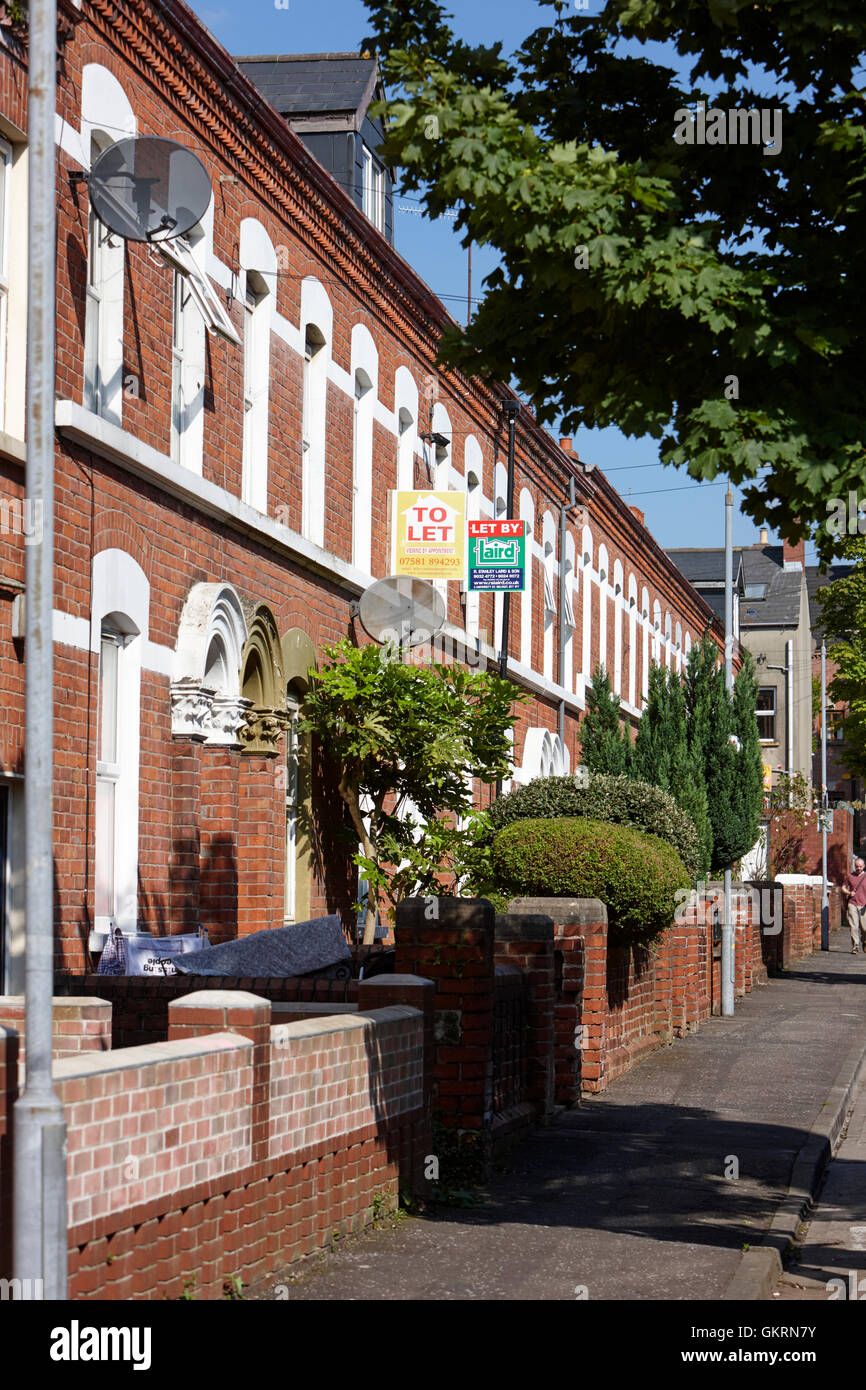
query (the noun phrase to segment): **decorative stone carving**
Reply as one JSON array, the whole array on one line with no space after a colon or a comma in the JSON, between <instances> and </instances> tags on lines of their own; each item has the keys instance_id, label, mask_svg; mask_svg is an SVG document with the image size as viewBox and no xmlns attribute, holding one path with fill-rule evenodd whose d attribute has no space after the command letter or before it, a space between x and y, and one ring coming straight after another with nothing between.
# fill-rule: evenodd
<instances>
[{"instance_id":1,"label":"decorative stone carving","mask_svg":"<svg viewBox=\"0 0 866 1390\"><path fill-rule=\"evenodd\" d=\"M201 685L195 678L186 678L172 683L171 689L172 729L173 737L204 741L210 731L210 714L214 691Z\"/></svg>"},{"instance_id":2,"label":"decorative stone carving","mask_svg":"<svg viewBox=\"0 0 866 1390\"><path fill-rule=\"evenodd\" d=\"M236 749L241 747L240 732L245 723L247 713L252 703L242 697L215 695L211 704L210 719L210 728L207 738L208 745L218 745Z\"/></svg>"},{"instance_id":3,"label":"decorative stone carving","mask_svg":"<svg viewBox=\"0 0 866 1390\"><path fill-rule=\"evenodd\" d=\"M285 712L250 707L246 710L245 721L238 734L243 752L249 756L258 756L273 757L277 756L279 739L288 722Z\"/></svg>"}]
</instances>

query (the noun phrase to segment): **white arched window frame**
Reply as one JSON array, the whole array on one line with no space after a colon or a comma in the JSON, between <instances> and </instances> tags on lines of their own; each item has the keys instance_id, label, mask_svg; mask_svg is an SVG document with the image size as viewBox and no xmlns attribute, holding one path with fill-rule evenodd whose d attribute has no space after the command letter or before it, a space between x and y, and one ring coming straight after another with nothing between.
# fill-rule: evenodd
<instances>
[{"instance_id":1,"label":"white arched window frame","mask_svg":"<svg viewBox=\"0 0 866 1390\"><path fill-rule=\"evenodd\" d=\"M525 522L525 552L526 556L525 577L525 588L521 597L520 660L523 665L531 669L533 665L532 641L533 637L533 584L534 518L535 512L533 500L528 490L524 488L520 491L519 506L519 518Z\"/></svg>"},{"instance_id":2,"label":"white arched window frame","mask_svg":"<svg viewBox=\"0 0 866 1390\"><path fill-rule=\"evenodd\" d=\"M624 574L622 562L618 559L614 562L613 575L614 635L614 661L613 688L617 695L621 697L623 692L622 647L623 607L625 602L624 587Z\"/></svg>"},{"instance_id":3,"label":"white arched window frame","mask_svg":"<svg viewBox=\"0 0 866 1390\"><path fill-rule=\"evenodd\" d=\"M661 645L662 619L661 606L659 600L653 601L652 620L652 660L654 664L661 664Z\"/></svg>"},{"instance_id":4,"label":"white arched window frame","mask_svg":"<svg viewBox=\"0 0 866 1390\"><path fill-rule=\"evenodd\" d=\"M143 646L148 642L150 586L145 573L130 555L118 549L108 549L95 555L92 566L90 650L98 656L95 812L94 930L103 936L115 925L127 932L136 930L138 917L138 845L140 734L140 684Z\"/></svg>"},{"instance_id":5,"label":"white arched window frame","mask_svg":"<svg viewBox=\"0 0 866 1390\"><path fill-rule=\"evenodd\" d=\"M315 277L305 277L301 289L301 336L304 346L302 408L302 534L317 545L324 546L325 526L325 469L327 385L333 330L333 311L325 289Z\"/></svg>"},{"instance_id":6,"label":"white arched window frame","mask_svg":"<svg viewBox=\"0 0 866 1390\"><path fill-rule=\"evenodd\" d=\"M670 612L666 611L664 617L664 645L665 655L664 660L665 664L669 669L672 664L673 653L672 646L672 621Z\"/></svg>"},{"instance_id":7,"label":"white arched window frame","mask_svg":"<svg viewBox=\"0 0 866 1390\"><path fill-rule=\"evenodd\" d=\"M556 546L556 525L551 511L545 511L542 518L542 535L543 619L543 674L548 680L553 680L554 648L554 639L556 632L558 573Z\"/></svg>"},{"instance_id":8,"label":"white arched window frame","mask_svg":"<svg viewBox=\"0 0 866 1390\"><path fill-rule=\"evenodd\" d=\"M354 394L353 429L353 498L352 521L352 563L366 575L371 573L372 563L373 451L373 428L375 405L378 392L378 354L370 332L364 325L358 324L353 327L351 345L352 378Z\"/></svg>"},{"instance_id":9,"label":"white arched window frame","mask_svg":"<svg viewBox=\"0 0 866 1390\"><path fill-rule=\"evenodd\" d=\"M604 667L607 675L611 676L608 665L607 638L607 602L610 578L608 550L603 543L599 548L598 557L599 626L598 647L600 664Z\"/></svg>"},{"instance_id":10,"label":"white arched window frame","mask_svg":"<svg viewBox=\"0 0 866 1390\"><path fill-rule=\"evenodd\" d=\"M582 672L587 681L591 679L592 586L592 575L594 548L592 533L588 526L583 526L581 540L582 594Z\"/></svg>"},{"instance_id":11,"label":"white arched window frame","mask_svg":"<svg viewBox=\"0 0 866 1390\"><path fill-rule=\"evenodd\" d=\"M527 728L524 740L522 761L520 769L516 771L514 780L524 785L539 777L562 776L570 771L570 760L568 751L558 734L539 726Z\"/></svg>"},{"instance_id":12,"label":"white arched window frame","mask_svg":"<svg viewBox=\"0 0 866 1390\"><path fill-rule=\"evenodd\" d=\"M675 630L675 650L676 668L678 673L682 672L683 661L682 642L682 627L680 622L677 622Z\"/></svg>"},{"instance_id":13,"label":"white arched window frame","mask_svg":"<svg viewBox=\"0 0 866 1390\"><path fill-rule=\"evenodd\" d=\"M431 445L430 463L434 490L449 490L451 486L450 478L453 453L453 428L447 410L441 402L436 402L433 407L431 429L432 433L440 436L445 442Z\"/></svg>"},{"instance_id":14,"label":"white arched window frame","mask_svg":"<svg viewBox=\"0 0 866 1390\"><path fill-rule=\"evenodd\" d=\"M576 544L574 534L567 532L565 543L564 608L563 612L564 634L564 669L561 675L562 682L567 690L574 691L574 633L576 626L574 595L574 588L576 580Z\"/></svg>"},{"instance_id":15,"label":"white arched window frame","mask_svg":"<svg viewBox=\"0 0 866 1390\"><path fill-rule=\"evenodd\" d=\"M690 632L686 631L684 642L684 664L687 665L689 656L692 648L692 638Z\"/></svg>"},{"instance_id":16,"label":"white arched window frame","mask_svg":"<svg viewBox=\"0 0 866 1390\"><path fill-rule=\"evenodd\" d=\"M241 288L244 304L244 401L242 499L265 515L268 510L268 471L270 352L272 324L275 307L278 268L276 251L266 230L256 219L242 220L240 232L240 268L243 282Z\"/></svg>"},{"instance_id":17,"label":"white arched window frame","mask_svg":"<svg viewBox=\"0 0 866 1390\"><path fill-rule=\"evenodd\" d=\"M84 402L87 408L114 424L122 424L125 249L123 239L102 224L91 207L88 231L88 253L84 345ZM85 64L82 72L81 145L85 159L91 167L98 156L114 143L137 135L137 122L130 102L117 77L100 64Z\"/></svg>"},{"instance_id":18,"label":"white arched window frame","mask_svg":"<svg viewBox=\"0 0 866 1390\"><path fill-rule=\"evenodd\" d=\"M649 680L651 622L649 604L650 603L648 589L644 586L641 592L641 622L643 630L642 671L642 678L641 687L642 701L648 696Z\"/></svg>"},{"instance_id":19,"label":"white arched window frame","mask_svg":"<svg viewBox=\"0 0 866 1390\"><path fill-rule=\"evenodd\" d=\"M628 581L628 609L629 627L628 650L628 699L633 708L636 704L637 688L637 616L638 594L636 577L632 574Z\"/></svg>"},{"instance_id":20,"label":"white arched window frame","mask_svg":"<svg viewBox=\"0 0 866 1390\"><path fill-rule=\"evenodd\" d=\"M192 587L185 601L180 620L172 673L172 736L190 738L221 746L239 748L238 734L248 702L242 699L240 689L240 668L247 635L247 626L240 597L231 585L200 582Z\"/></svg>"},{"instance_id":21,"label":"white arched window frame","mask_svg":"<svg viewBox=\"0 0 866 1390\"><path fill-rule=\"evenodd\" d=\"M480 443L474 435L468 435L465 442L464 461L464 471L466 495L467 522L480 520L480 509L483 490L483 455ZM479 633L480 593L468 591L468 577L463 587L466 594L465 621L466 635L473 641L477 640Z\"/></svg>"},{"instance_id":22,"label":"white arched window frame","mask_svg":"<svg viewBox=\"0 0 866 1390\"><path fill-rule=\"evenodd\" d=\"M401 365L395 375L395 412L398 434L398 449L396 486L398 490L414 490L415 462L418 440L418 426L419 394L417 385L409 369Z\"/></svg>"}]
</instances>

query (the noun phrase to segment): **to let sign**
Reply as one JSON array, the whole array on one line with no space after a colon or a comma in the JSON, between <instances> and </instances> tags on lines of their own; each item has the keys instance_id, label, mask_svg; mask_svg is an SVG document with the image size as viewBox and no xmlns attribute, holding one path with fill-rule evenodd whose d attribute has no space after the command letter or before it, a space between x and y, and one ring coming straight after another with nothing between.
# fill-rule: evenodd
<instances>
[{"instance_id":1,"label":"to let sign","mask_svg":"<svg viewBox=\"0 0 866 1390\"><path fill-rule=\"evenodd\" d=\"M393 491L396 544L395 573L426 579L463 580L466 572L466 494L458 491Z\"/></svg>"},{"instance_id":2,"label":"to let sign","mask_svg":"<svg viewBox=\"0 0 866 1390\"><path fill-rule=\"evenodd\" d=\"M470 520L468 524L469 563L469 591L523 591L525 587L525 522L521 520Z\"/></svg>"}]
</instances>

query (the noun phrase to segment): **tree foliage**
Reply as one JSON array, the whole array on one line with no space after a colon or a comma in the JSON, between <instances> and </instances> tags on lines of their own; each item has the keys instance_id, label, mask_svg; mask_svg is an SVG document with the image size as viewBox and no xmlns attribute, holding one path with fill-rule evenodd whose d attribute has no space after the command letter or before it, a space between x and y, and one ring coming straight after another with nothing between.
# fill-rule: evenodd
<instances>
[{"instance_id":1,"label":"tree foliage","mask_svg":"<svg viewBox=\"0 0 866 1390\"><path fill-rule=\"evenodd\" d=\"M627 731L620 726L620 703L612 688L603 666L597 664L586 697L586 714L580 726L581 752L584 766L592 773L617 775L626 771L629 759L630 743Z\"/></svg>"},{"instance_id":2,"label":"tree foliage","mask_svg":"<svg viewBox=\"0 0 866 1390\"><path fill-rule=\"evenodd\" d=\"M377 895L382 890L393 905L411 893L437 892L437 875L462 862L463 842L474 843L474 832L466 836L455 821L472 817L472 778L487 784L510 775L510 745L507 734L514 724L513 703L525 697L493 673L470 671L458 665L414 666L390 659L388 651L372 644L356 647L345 640L326 650L328 664L312 671L299 729L317 735L339 770L338 788L362 848L356 859L370 885L364 943L374 940Z\"/></svg>"},{"instance_id":3,"label":"tree foliage","mask_svg":"<svg viewBox=\"0 0 866 1390\"><path fill-rule=\"evenodd\" d=\"M792 536L826 516L826 500L860 486L866 452L858 303L864 300L863 230L866 151L862 57L866 43L866 12L852 0L808 4L785 0L682 0L610 0L591 18L563 0L540 0L550 15L509 60L499 44L469 46L455 37L443 7L431 1L365 0L391 90L384 154L432 217L453 211L464 240L495 247L501 259L468 330L452 328L441 343L444 362L517 382L545 423L561 417L563 430L611 425L661 440L661 458L706 481L723 472L745 487L745 510ZM768 155L759 143L675 143L676 113L709 98L714 109L781 112L781 148ZM636 52L633 40L669 45Z\"/></svg>"}]
</instances>

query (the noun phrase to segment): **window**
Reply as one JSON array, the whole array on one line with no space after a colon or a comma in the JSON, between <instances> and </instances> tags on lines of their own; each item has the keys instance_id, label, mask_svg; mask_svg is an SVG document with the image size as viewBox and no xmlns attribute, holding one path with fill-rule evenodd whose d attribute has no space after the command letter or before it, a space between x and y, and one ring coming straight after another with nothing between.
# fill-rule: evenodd
<instances>
[{"instance_id":1,"label":"window","mask_svg":"<svg viewBox=\"0 0 866 1390\"><path fill-rule=\"evenodd\" d=\"M204 377L204 363L197 351L199 335L194 317L198 317L198 311L192 299L187 278L182 273L175 273L172 348L172 396L171 457L186 467L194 466L191 427L203 409Z\"/></svg>"},{"instance_id":2,"label":"window","mask_svg":"<svg viewBox=\"0 0 866 1390\"><path fill-rule=\"evenodd\" d=\"M244 401L242 499L263 513L267 513L270 337L270 297L263 277L252 271L247 271L244 322Z\"/></svg>"},{"instance_id":3,"label":"window","mask_svg":"<svg viewBox=\"0 0 866 1390\"><path fill-rule=\"evenodd\" d=\"M363 197L363 209L365 214L379 231L384 232L385 228L385 168L365 145L363 151L363 176L364 180Z\"/></svg>"},{"instance_id":4,"label":"window","mask_svg":"<svg viewBox=\"0 0 866 1390\"><path fill-rule=\"evenodd\" d=\"M546 545L543 566L544 592L544 606L546 611L554 615L557 611L554 574L555 559L551 545Z\"/></svg>"},{"instance_id":5,"label":"window","mask_svg":"<svg viewBox=\"0 0 866 1390\"><path fill-rule=\"evenodd\" d=\"M285 842L285 921L290 922L296 921L298 824L299 804L299 743L297 730L298 706L287 700L288 721L286 736Z\"/></svg>"},{"instance_id":6,"label":"window","mask_svg":"<svg viewBox=\"0 0 866 1390\"><path fill-rule=\"evenodd\" d=\"M354 376L353 465L353 521L352 562L365 573L370 573L372 564L372 463L374 391L372 382L366 371L357 369Z\"/></svg>"},{"instance_id":7,"label":"window","mask_svg":"<svg viewBox=\"0 0 866 1390\"><path fill-rule=\"evenodd\" d=\"M177 275L184 278L188 294L196 305L207 329L236 345L240 345L241 341L219 296L208 277L197 263L189 240L183 237L175 237L155 243L157 250L174 268Z\"/></svg>"},{"instance_id":8,"label":"window","mask_svg":"<svg viewBox=\"0 0 866 1390\"><path fill-rule=\"evenodd\" d=\"M567 627L572 629L576 628L576 622L573 604L573 585L574 571L573 564L567 560L566 565L564 595L564 621Z\"/></svg>"},{"instance_id":9,"label":"window","mask_svg":"<svg viewBox=\"0 0 866 1390\"><path fill-rule=\"evenodd\" d=\"M5 391L8 321L9 270L9 231L10 189L12 158L11 146L5 141L0 140L0 428L5 422Z\"/></svg>"},{"instance_id":10,"label":"window","mask_svg":"<svg viewBox=\"0 0 866 1390\"><path fill-rule=\"evenodd\" d=\"M118 722L120 667L124 638L110 624L104 623L101 632L99 667L98 720L96 777L96 815L95 912L97 930L106 931L114 922L116 913L115 888L115 843L117 812L117 791L121 774L119 754Z\"/></svg>"},{"instance_id":11,"label":"window","mask_svg":"<svg viewBox=\"0 0 866 1390\"><path fill-rule=\"evenodd\" d=\"M84 400L86 407L95 413L119 424L121 419L123 363L123 298L124 252L123 241L102 223L91 208L89 223L85 326L84 367ZM112 143L107 137L94 135L91 140L91 165Z\"/></svg>"},{"instance_id":12,"label":"window","mask_svg":"<svg viewBox=\"0 0 866 1390\"><path fill-rule=\"evenodd\" d=\"M776 742L776 687L761 687L758 692L756 714L760 740L764 742Z\"/></svg>"},{"instance_id":13,"label":"window","mask_svg":"<svg viewBox=\"0 0 866 1390\"><path fill-rule=\"evenodd\" d=\"M844 721L846 714L845 709L833 708L827 710L827 737L828 741L836 741L840 742L844 740Z\"/></svg>"}]
</instances>

